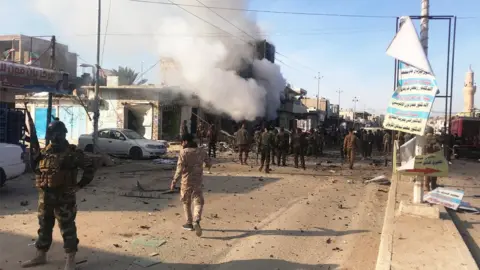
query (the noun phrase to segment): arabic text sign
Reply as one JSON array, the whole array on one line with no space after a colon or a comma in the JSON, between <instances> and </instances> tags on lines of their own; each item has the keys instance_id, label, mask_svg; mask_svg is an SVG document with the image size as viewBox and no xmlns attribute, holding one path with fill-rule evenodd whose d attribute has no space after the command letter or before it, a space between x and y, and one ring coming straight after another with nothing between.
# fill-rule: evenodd
<instances>
[{"instance_id":1,"label":"arabic text sign","mask_svg":"<svg viewBox=\"0 0 480 270\"><path fill-rule=\"evenodd\" d=\"M435 77L431 74L420 70L404 63L400 63L398 86L391 99L387 108L387 112L383 126L387 129L400 131L418 135L424 135L425 127L438 89Z\"/></svg>"},{"instance_id":2,"label":"arabic text sign","mask_svg":"<svg viewBox=\"0 0 480 270\"><path fill-rule=\"evenodd\" d=\"M428 193L424 196L424 200L430 203L439 204L452 209L457 210L461 203L464 195L464 191L441 188L438 188Z\"/></svg>"},{"instance_id":3,"label":"arabic text sign","mask_svg":"<svg viewBox=\"0 0 480 270\"><path fill-rule=\"evenodd\" d=\"M448 165L442 151L440 151L430 154L416 156L407 162L397 169L402 175L420 175L431 176L444 177L448 176Z\"/></svg>"}]
</instances>

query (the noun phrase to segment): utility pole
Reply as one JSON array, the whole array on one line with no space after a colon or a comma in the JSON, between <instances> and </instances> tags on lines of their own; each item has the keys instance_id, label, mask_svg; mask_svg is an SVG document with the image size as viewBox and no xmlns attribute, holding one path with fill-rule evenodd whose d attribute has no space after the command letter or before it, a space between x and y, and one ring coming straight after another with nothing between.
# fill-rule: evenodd
<instances>
[{"instance_id":1,"label":"utility pole","mask_svg":"<svg viewBox=\"0 0 480 270\"><path fill-rule=\"evenodd\" d=\"M353 103L354 101L354 105L353 118L353 122L355 125L356 119L356 105L359 100L356 96L355 96L352 101Z\"/></svg>"},{"instance_id":2,"label":"utility pole","mask_svg":"<svg viewBox=\"0 0 480 270\"><path fill-rule=\"evenodd\" d=\"M319 106L319 102L320 96L319 97L320 89L320 81L323 77L324 76L320 76L320 72L318 72L318 75L313 78L317 79L317 105L316 107L318 112L320 110Z\"/></svg>"},{"instance_id":3,"label":"utility pole","mask_svg":"<svg viewBox=\"0 0 480 270\"><path fill-rule=\"evenodd\" d=\"M99 109L99 99L100 65L100 51L101 29L101 0L98 0L98 10L97 33L97 48L96 71L95 78L96 84L95 82L94 99L94 104L93 108L94 112L93 121L93 152L97 154L98 131L98 123L100 114Z\"/></svg>"},{"instance_id":4,"label":"utility pole","mask_svg":"<svg viewBox=\"0 0 480 270\"><path fill-rule=\"evenodd\" d=\"M52 35L51 40L51 56L50 69L55 70L56 66L56 53L55 55L56 47L56 37ZM46 125L46 129L44 130L48 130L48 128L51 122L52 114L52 113L53 93L49 93L48 96L47 114ZM46 138L46 144L47 146L50 142L49 138Z\"/></svg>"},{"instance_id":5,"label":"utility pole","mask_svg":"<svg viewBox=\"0 0 480 270\"><path fill-rule=\"evenodd\" d=\"M428 41L429 19L429 0L421 0L421 15L422 17L420 22L421 26L420 36L421 38L421 43L426 55L428 55ZM420 204L423 200L423 186L424 176L416 176L414 186L413 203ZM425 136L416 136L416 146L415 151L417 156L423 154L423 150L425 143Z\"/></svg>"},{"instance_id":6,"label":"utility pole","mask_svg":"<svg viewBox=\"0 0 480 270\"><path fill-rule=\"evenodd\" d=\"M336 92L338 93L338 120L337 125L339 129L340 125L340 111L341 105L340 107L341 102L340 104L341 100L341 93L342 93L344 92L340 89L339 88Z\"/></svg>"}]
</instances>

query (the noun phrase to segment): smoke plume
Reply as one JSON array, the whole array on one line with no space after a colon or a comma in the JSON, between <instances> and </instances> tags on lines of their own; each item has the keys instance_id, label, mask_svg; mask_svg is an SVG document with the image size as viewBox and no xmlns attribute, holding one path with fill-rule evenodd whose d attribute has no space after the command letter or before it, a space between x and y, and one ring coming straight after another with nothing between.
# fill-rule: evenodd
<instances>
[{"instance_id":1,"label":"smoke plume","mask_svg":"<svg viewBox=\"0 0 480 270\"><path fill-rule=\"evenodd\" d=\"M159 33L169 33L167 39L161 36L157 39L159 54L163 57L171 59L174 64L164 69L164 82L169 85L180 85L183 92L188 95L196 94L204 105L211 105L215 111L230 115L235 120L253 120L257 117L265 116L269 119L274 119L280 104L280 99L286 84L278 66L266 60L255 60L255 40L262 40L256 35L261 31L253 19L238 11L232 12L214 11L229 21L224 20L212 11L206 8L192 8L192 13L214 24L208 24L193 16L172 16L162 19L159 29ZM247 1L235 0L226 0L221 2L223 7L241 8L246 7ZM254 77L246 80L238 75L238 71L248 69L250 65ZM191 3L198 6L197 0Z\"/></svg>"}]
</instances>

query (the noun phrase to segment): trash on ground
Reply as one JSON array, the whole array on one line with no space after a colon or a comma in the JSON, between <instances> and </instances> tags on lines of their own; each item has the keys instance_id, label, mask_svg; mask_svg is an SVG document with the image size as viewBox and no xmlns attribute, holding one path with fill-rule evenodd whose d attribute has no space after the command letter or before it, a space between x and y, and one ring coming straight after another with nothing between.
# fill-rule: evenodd
<instances>
[{"instance_id":1,"label":"trash on ground","mask_svg":"<svg viewBox=\"0 0 480 270\"><path fill-rule=\"evenodd\" d=\"M330 173L335 173L337 172L333 170L329 170Z\"/></svg>"},{"instance_id":2,"label":"trash on ground","mask_svg":"<svg viewBox=\"0 0 480 270\"><path fill-rule=\"evenodd\" d=\"M166 194L175 193L175 191L155 192L149 192L129 191L122 191L117 193L118 196L131 197L135 198L154 199L170 199L167 197L161 197Z\"/></svg>"},{"instance_id":3,"label":"trash on ground","mask_svg":"<svg viewBox=\"0 0 480 270\"><path fill-rule=\"evenodd\" d=\"M424 201L426 201L433 204L438 204L450 208L454 210L457 210L460 205L464 195L464 191L460 190L456 190L444 188L437 188L432 191L424 195Z\"/></svg>"},{"instance_id":4,"label":"trash on ground","mask_svg":"<svg viewBox=\"0 0 480 270\"><path fill-rule=\"evenodd\" d=\"M463 200L460 204L460 206L458 208L467 212L470 212L474 214L480 214L480 210L478 208L474 207L469 203L464 201Z\"/></svg>"},{"instance_id":5,"label":"trash on ground","mask_svg":"<svg viewBox=\"0 0 480 270\"><path fill-rule=\"evenodd\" d=\"M166 242L166 240L156 238L146 237L141 237L139 238L138 238L133 241L133 245L141 246L150 247L156 248L161 246L165 244Z\"/></svg>"},{"instance_id":6,"label":"trash on ground","mask_svg":"<svg viewBox=\"0 0 480 270\"><path fill-rule=\"evenodd\" d=\"M173 165L177 164L177 159L170 159L160 158L158 159L154 159L152 162L155 164L162 164Z\"/></svg>"},{"instance_id":7,"label":"trash on ground","mask_svg":"<svg viewBox=\"0 0 480 270\"><path fill-rule=\"evenodd\" d=\"M88 260L85 259L77 262L76 261L76 265L82 264L87 262Z\"/></svg>"},{"instance_id":8,"label":"trash on ground","mask_svg":"<svg viewBox=\"0 0 480 270\"><path fill-rule=\"evenodd\" d=\"M388 183L391 181L384 175L380 175L382 176L378 176L369 180L364 181L365 184L372 183L377 183L381 184L384 183Z\"/></svg>"},{"instance_id":9,"label":"trash on ground","mask_svg":"<svg viewBox=\"0 0 480 270\"><path fill-rule=\"evenodd\" d=\"M22 206L28 206L29 204L29 203L26 199L25 201L21 201L20 204Z\"/></svg>"}]
</instances>

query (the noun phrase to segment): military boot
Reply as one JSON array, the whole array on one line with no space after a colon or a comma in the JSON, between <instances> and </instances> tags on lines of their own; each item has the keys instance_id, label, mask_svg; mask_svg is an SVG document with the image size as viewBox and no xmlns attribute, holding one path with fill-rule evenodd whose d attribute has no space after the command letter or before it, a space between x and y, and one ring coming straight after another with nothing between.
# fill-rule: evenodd
<instances>
[{"instance_id":1,"label":"military boot","mask_svg":"<svg viewBox=\"0 0 480 270\"><path fill-rule=\"evenodd\" d=\"M37 250L35 257L33 259L23 262L21 265L22 268L28 268L32 267L46 264L46 255L47 253L45 251Z\"/></svg>"},{"instance_id":2,"label":"military boot","mask_svg":"<svg viewBox=\"0 0 480 270\"><path fill-rule=\"evenodd\" d=\"M74 252L70 253L67 253L66 263L65 266L64 270L75 270L76 266L75 257L76 253Z\"/></svg>"}]
</instances>

